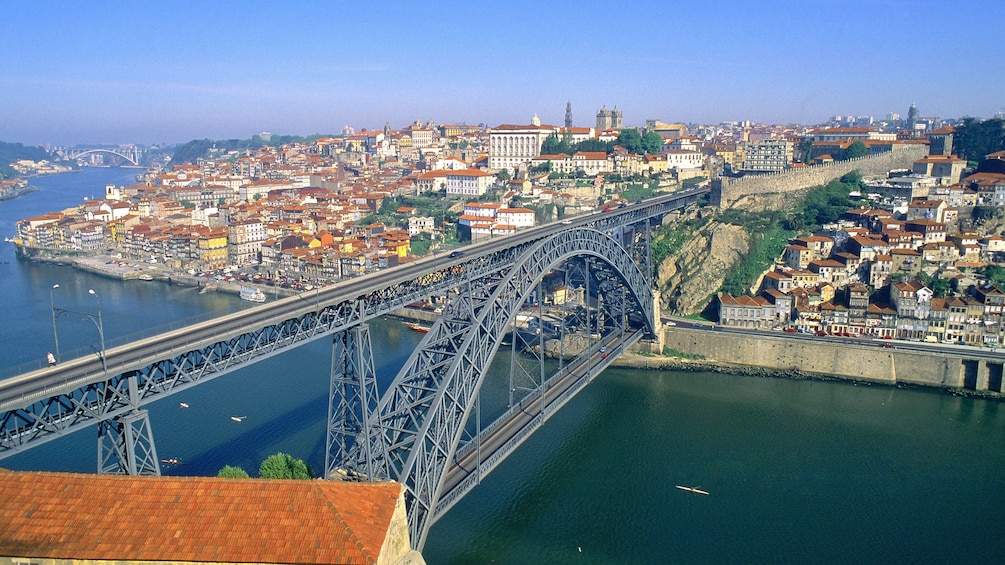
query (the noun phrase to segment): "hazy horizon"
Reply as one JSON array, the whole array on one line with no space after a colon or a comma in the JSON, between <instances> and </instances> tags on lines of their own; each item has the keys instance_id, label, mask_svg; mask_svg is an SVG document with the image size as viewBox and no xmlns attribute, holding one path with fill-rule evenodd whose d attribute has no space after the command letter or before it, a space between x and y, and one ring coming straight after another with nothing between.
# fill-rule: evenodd
<instances>
[{"instance_id":1,"label":"hazy horizon","mask_svg":"<svg viewBox=\"0 0 1005 565\"><path fill-rule=\"evenodd\" d=\"M601 106L621 109L626 126L642 126L646 120L713 124L728 121L817 124L834 115L904 116L913 102L923 116L989 118L1005 105L1005 74L997 61L997 35L968 29L1005 17L1005 3L989 0L945 4L926 1L717 2L679 7L654 1L533 3L521 0L500 6L455 2L293 6L222 1L195 8L170 4L121 4L103 1L80 4L16 3L6 6L0 29L2 106L0 110L0 140L29 144L175 144L197 139L247 138L259 132L300 136L339 132L345 124L357 129L401 128L415 120L475 124L528 123L535 113L544 123L563 124L566 102L571 102L576 126L592 126Z\"/></svg>"}]
</instances>

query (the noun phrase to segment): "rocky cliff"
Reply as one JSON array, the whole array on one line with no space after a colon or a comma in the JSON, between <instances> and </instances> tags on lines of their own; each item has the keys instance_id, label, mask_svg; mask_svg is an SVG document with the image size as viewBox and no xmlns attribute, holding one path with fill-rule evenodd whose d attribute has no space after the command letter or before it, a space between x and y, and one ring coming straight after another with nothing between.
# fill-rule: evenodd
<instances>
[{"instance_id":1,"label":"rocky cliff","mask_svg":"<svg viewBox=\"0 0 1005 565\"><path fill-rule=\"evenodd\" d=\"M749 234L741 227L713 221L704 225L681 247L680 251L667 258L658 267L656 283L662 297L660 309L674 314L686 315L701 311L708 304L711 297L721 286L730 269L749 251Z\"/></svg>"}]
</instances>

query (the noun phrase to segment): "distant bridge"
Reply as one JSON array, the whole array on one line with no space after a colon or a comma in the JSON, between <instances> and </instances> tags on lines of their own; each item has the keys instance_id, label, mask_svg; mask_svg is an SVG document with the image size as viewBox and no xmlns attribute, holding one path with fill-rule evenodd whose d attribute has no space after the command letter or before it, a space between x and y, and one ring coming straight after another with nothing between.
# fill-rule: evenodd
<instances>
[{"instance_id":1,"label":"distant bridge","mask_svg":"<svg viewBox=\"0 0 1005 565\"><path fill-rule=\"evenodd\" d=\"M0 459L93 424L98 424L98 473L161 474L145 404L321 338L333 339L325 475L400 481L405 487L412 547L420 549L433 522L601 370L638 339L657 330L649 239L652 222L694 203L709 191L698 187L623 207L556 222L468 247L461 253L424 259L151 337L0 381ZM446 295L448 305L386 391L378 390L367 321L433 295ZM587 339L587 347L568 363L563 360L550 378L545 371L541 279L557 269L564 273L567 288L582 289L583 299L576 314L562 319L560 337L569 323ZM509 411L483 430L477 417L473 431L468 418L478 412L478 395L490 363L507 335L512 335ZM517 316L536 300L537 332L519 332ZM515 374L514 360L534 356L537 369Z\"/></svg>"},{"instance_id":2,"label":"distant bridge","mask_svg":"<svg viewBox=\"0 0 1005 565\"><path fill-rule=\"evenodd\" d=\"M69 149L61 151L62 157L68 160L76 160L87 155L94 154L108 154L116 156L126 161L134 166L139 166L144 153L143 149L135 147L125 147L114 149L99 148L85 149Z\"/></svg>"}]
</instances>

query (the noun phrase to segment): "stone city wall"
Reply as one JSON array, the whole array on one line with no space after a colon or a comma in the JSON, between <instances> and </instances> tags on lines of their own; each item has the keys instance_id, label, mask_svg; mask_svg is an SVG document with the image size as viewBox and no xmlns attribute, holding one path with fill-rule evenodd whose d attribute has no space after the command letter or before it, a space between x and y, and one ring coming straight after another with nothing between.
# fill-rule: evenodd
<instances>
[{"instance_id":1,"label":"stone city wall","mask_svg":"<svg viewBox=\"0 0 1005 565\"><path fill-rule=\"evenodd\" d=\"M928 145L906 145L890 152L827 164L809 166L805 168L770 174L748 176L735 179L717 179L712 185L711 202L723 209L735 206L746 208L772 207L767 202L759 206L756 202L757 198L769 195L781 195L825 184L855 170L859 170L864 177L877 176L886 176L891 169L911 169L914 162L928 154Z\"/></svg>"}]
</instances>

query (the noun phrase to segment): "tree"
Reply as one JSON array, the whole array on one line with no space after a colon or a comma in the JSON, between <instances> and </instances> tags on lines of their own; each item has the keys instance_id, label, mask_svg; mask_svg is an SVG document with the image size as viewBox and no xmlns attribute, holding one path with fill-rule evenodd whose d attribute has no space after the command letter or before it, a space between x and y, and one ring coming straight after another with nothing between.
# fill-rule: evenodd
<instances>
[{"instance_id":1,"label":"tree","mask_svg":"<svg viewBox=\"0 0 1005 565\"><path fill-rule=\"evenodd\" d=\"M551 161L546 161L539 165L529 167L529 172L534 173L547 173L551 172Z\"/></svg>"},{"instance_id":2,"label":"tree","mask_svg":"<svg viewBox=\"0 0 1005 565\"><path fill-rule=\"evenodd\" d=\"M511 175L508 168L500 169L496 176L499 180L505 182L511 180Z\"/></svg>"},{"instance_id":3,"label":"tree","mask_svg":"<svg viewBox=\"0 0 1005 565\"><path fill-rule=\"evenodd\" d=\"M970 161L980 161L988 154L1005 149L1005 120L996 118L983 121L972 118L965 118L963 124L956 126L954 137L954 152Z\"/></svg>"},{"instance_id":4,"label":"tree","mask_svg":"<svg viewBox=\"0 0 1005 565\"><path fill-rule=\"evenodd\" d=\"M810 138L806 138L800 143L799 148L800 154L804 163L810 163L812 156L812 147L813 143Z\"/></svg>"},{"instance_id":5,"label":"tree","mask_svg":"<svg viewBox=\"0 0 1005 565\"><path fill-rule=\"evenodd\" d=\"M843 160L848 160L868 155L868 149L864 143L860 141L855 141L844 151Z\"/></svg>"},{"instance_id":6,"label":"tree","mask_svg":"<svg viewBox=\"0 0 1005 565\"><path fill-rule=\"evenodd\" d=\"M587 139L578 143L575 147L577 151L588 152L604 152L609 153L612 151L614 143L612 142L607 142L596 139Z\"/></svg>"},{"instance_id":7,"label":"tree","mask_svg":"<svg viewBox=\"0 0 1005 565\"><path fill-rule=\"evenodd\" d=\"M642 147L646 154L651 154L659 153L662 150L663 142L662 138L656 131L649 131L642 138Z\"/></svg>"},{"instance_id":8,"label":"tree","mask_svg":"<svg viewBox=\"0 0 1005 565\"><path fill-rule=\"evenodd\" d=\"M217 477L224 478L250 478L247 472L241 468L227 465L218 472Z\"/></svg>"},{"instance_id":9,"label":"tree","mask_svg":"<svg viewBox=\"0 0 1005 565\"><path fill-rule=\"evenodd\" d=\"M302 460L294 458L288 454L280 452L265 459L260 465L259 474L260 478L275 479L311 479L314 475L312 470L308 464Z\"/></svg>"},{"instance_id":10,"label":"tree","mask_svg":"<svg viewBox=\"0 0 1005 565\"><path fill-rule=\"evenodd\" d=\"M558 137L557 133L553 132L545 138L542 144L540 152L545 155L557 154L559 152L558 148L561 142Z\"/></svg>"},{"instance_id":11,"label":"tree","mask_svg":"<svg viewBox=\"0 0 1005 565\"><path fill-rule=\"evenodd\" d=\"M617 143L631 153L642 153L644 152L641 135L637 129L630 128L621 130L618 138Z\"/></svg>"}]
</instances>

